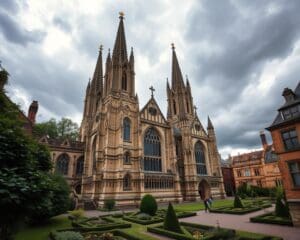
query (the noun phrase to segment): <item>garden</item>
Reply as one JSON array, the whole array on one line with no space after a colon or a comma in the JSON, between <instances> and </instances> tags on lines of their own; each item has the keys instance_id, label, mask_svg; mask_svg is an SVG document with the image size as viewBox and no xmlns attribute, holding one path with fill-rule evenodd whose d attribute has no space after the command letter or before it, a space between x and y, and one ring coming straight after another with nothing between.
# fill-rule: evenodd
<instances>
[{"instance_id":1,"label":"garden","mask_svg":"<svg viewBox=\"0 0 300 240\"><path fill-rule=\"evenodd\" d=\"M110 214L99 217L85 218L83 210L77 210L69 212L69 216L70 226L52 231L49 235L50 239L55 240L123 240L127 239L132 240L152 240L159 239L159 235L174 239L186 240L211 239L246 239L250 240L261 239L281 239L275 237L238 231L231 229L225 229L218 226L208 226L183 222L179 222L177 218L195 215L195 212L188 212L174 209L173 205L170 202L167 209L158 209L156 201L151 195L145 195L141 203L139 211L137 212Z\"/></svg>"}]
</instances>

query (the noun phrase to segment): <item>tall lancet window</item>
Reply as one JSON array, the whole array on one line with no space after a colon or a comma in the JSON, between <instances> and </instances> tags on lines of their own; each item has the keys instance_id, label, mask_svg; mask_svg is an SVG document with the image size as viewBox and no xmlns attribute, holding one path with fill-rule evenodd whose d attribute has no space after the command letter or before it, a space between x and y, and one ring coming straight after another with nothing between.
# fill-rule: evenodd
<instances>
[{"instance_id":1,"label":"tall lancet window","mask_svg":"<svg viewBox=\"0 0 300 240\"><path fill-rule=\"evenodd\" d=\"M128 191L131 190L131 178L129 174L126 174L123 179L123 189L124 191Z\"/></svg>"},{"instance_id":2,"label":"tall lancet window","mask_svg":"<svg viewBox=\"0 0 300 240\"><path fill-rule=\"evenodd\" d=\"M97 136L95 136L94 139L92 147L92 158L93 162L92 169L93 174L95 174L97 170L97 161L96 148L97 140Z\"/></svg>"},{"instance_id":3,"label":"tall lancet window","mask_svg":"<svg viewBox=\"0 0 300 240\"><path fill-rule=\"evenodd\" d=\"M84 166L84 157L82 156L77 160L76 167L76 174L77 176L81 176L83 174Z\"/></svg>"},{"instance_id":4,"label":"tall lancet window","mask_svg":"<svg viewBox=\"0 0 300 240\"><path fill-rule=\"evenodd\" d=\"M198 141L195 145L195 149L194 149L196 165L197 173L199 175L207 175L207 173L205 157L204 147L202 143Z\"/></svg>"},{"instance_id":5,"label":"tall lancet window","mask_svg":"<svg viewBox=\"0 0 300 240\"><path fill-rule=\"evenodd\" d=\"M147 171L156 171L161 172L162 170L161 149L160 140L159 136L157 132L154 128L149 128L145 134L144 139L144 170Z\"/></svg>"},{"instance_id":6,"label":"tall lancet window","mask_svg":"<svg viewBox=\"0 0 300 240\"><path fill-rule=\"evenodd\" d=\"M130 119L126 117L125 119L124 117L123 124L123 140L126 141L130 141L130 133L131 123Z\"/></svg>"},{"instance_id":7,"label":"tall lancet window","mask_svg":"<svg viewBox=\"0 0 300 240\"><path fill-rule=\"evenodd\" d=\"M177 114L176 107L176 103L174 99L173 101L173 106L175 116Z\"/></svg>"},{"instance_id":8,"label":"tall lancet window","mask_svg":"<svg viewBox=\"0 0 300 240\"><path fill-rule=\"evenodd\" d=\"M122 90L127 91L127 78L126 71L123 71L122 78Z\"/></svg>"},{"instance_id":9,"label":"tall lancet window","mask_svg":"<svg viewBox=\"0 0 300 240\"><path fill-rule=\"evenodd\" d=\"M56 164L56 172L57 172L63 175L67 175L68 173L69 160L69 156L68 155L64 153L65 154L61 154L58 158Z\"/></svg>"}]
</instances>

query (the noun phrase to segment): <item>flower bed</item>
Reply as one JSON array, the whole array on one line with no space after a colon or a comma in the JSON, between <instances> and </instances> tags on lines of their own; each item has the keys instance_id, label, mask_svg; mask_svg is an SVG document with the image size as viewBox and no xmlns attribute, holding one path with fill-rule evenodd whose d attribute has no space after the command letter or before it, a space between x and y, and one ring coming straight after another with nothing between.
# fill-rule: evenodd
<instances>
[{"instance_id":1,"label":"flower bed","mask_svg":"<svg viewBox=\"0 0 300 240\"><path fill-rule=\"evenodd\" d=\"M132 213L128 213L124 215L123 214L123 219L128 221L144 225L146 225L163 222L166 214L166 210L164 209L159 209L155 215L156 216L151 216L146 214L142 214L138 212ZM196 213L194 212L188 212L176 211L176 214L178 218L183 218L192 216L196 216Z\"/></svg>"},{"instance_id":2,"label":"flower bed","mask_svg":"<svg viewBox=\"0 0 300 240\"><path fill-rule=\"evenodd\" d=\"M276 216L274 212L270 213L268 213L257 216L250 218L251 223L252 222L263 223L273 224L282 225L293 226L292 220L289 218L285 218Z\"/></svg>"}]
</instances>

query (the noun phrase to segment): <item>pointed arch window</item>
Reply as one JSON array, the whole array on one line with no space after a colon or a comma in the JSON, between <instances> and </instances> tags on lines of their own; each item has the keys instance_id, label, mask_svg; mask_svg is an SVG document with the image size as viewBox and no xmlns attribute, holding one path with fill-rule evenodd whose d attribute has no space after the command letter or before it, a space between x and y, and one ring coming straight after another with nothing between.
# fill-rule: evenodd
<instances>
[{"instance_id":1,"label":"pointed arch window","mask_svg":"<svg viewBox=\"0 0 300 240\"><path fill-rule=\"evenodd\" d=\"M127 151L126 151L123 157L123 163L126 164L131 164L130 153Z\"/></svg>"},{"instance_id":2,"label":"pointed arch window","mask_svg":"<svg viewBox=\"0 0 300 240\"><path fill-rule=\"evenodd\" d=\"M63 175L67 175L68 173L69 160L69 156L68 155L64 153L65 154L61 154L58 158L56 164L56 172L61 174Z\"/></svg>"},{"instance_id":3,"label":"pointed arch window","mask_svg":"<svg viewBox=\"0 0 300 240\"><path fill-rule=\"evenodd\" d=\"M156 171L160 172L162 171L161 150L160 140L159 136L157 132L154 128L149 128L145 134L144 139L144 170L147 171Z\"/></svg>"},{"instance_id":4,"label":"pointed arch window","mask_svg":"<svg viewBox=\"0 0 300 240\"><path fill-rule=\"evenodd\" d=\"M127 91L127 78L126 71L123 71L122 76L122 90Z\"/></svg>"},{"instance_id":5,"label":"pointed arch window","mask_svg":"<svg viewBox=\"0 0 300 240\"><path fill-rule=\"evenodd\" d=\"M173 101L173 106L175 116L177 114L176 107L176 103L174 99Z\"/></svg>"},{"instance_id":6,"label":"pointed arch window","mask_svg":"<svg viewBox=\"0 0 300 240\"><path fill-rule=\"evenodd\" d=\"M196 167L198 176L199 175L207 175L207 171L205 157L204 147L202 143L198 141L195 145L194 151L195 155Z\"/></svg>"},{"instance_id":7,"label":"pointed arch window","mask_svg":"<svg viewBox=\"0 0 300 240\"><path fill-rule=\"evenodd\" d=\"M76 176L81 176L83 174L84 166L84 157L82 156L77 160L76 167Z\"/></svg>"},{"instance_id":8,"label":"pointed arch window","mask_svg":"<svg viewBox=\"0 0 300 240\"><path fill-rule=\"evenodd\" d=\"M95 136L92 146L92 158L93 162L92 169L93 174L95 174L97 169L96 170L97 166L97 158L96 151L97 153L96 149L97 141L97 136Z\"/></svg>"},{"instance_id":9,"label":"pointed arch window","mask_svg":"<svg viewBox=\"0 0 300 240\"><path fill-rule=\"evenodd\" d=\"M128 191L131 190L131 178L129 174L126 174L123 179L123 189L124 191Z\"/></svg>"},{"instance_id":10,"label":"pointed arch window","mask_svg":"<svg viewBox=\"0 0 300 240\"><path fill-rule=\"evenodd\" d=\"M130 119L126 117L125 119L124 117L123 124L123 140L126 141L130 141L130 133L131 123Z\"/></svg>"}]
</instances>

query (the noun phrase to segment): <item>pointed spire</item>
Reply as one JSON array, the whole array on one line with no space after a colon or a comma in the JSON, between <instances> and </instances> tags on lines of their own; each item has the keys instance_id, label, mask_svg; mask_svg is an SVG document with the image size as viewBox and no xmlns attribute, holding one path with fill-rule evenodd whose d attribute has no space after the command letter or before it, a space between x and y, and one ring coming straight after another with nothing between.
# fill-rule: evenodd
<instances>
[{"instance_id":1,"label":"pointed spire","mask_svg":"<svg viewBox=\"0 0 300 240\"><path fill-rule=\"evenodd\" d=\"M95 87L96 94L98 94L102 93L103 89L103 74L102 57L102 53L103 47L101 44L99 48L99 53L95 69L92 83L93 83L94 86L92 87Z\"/></svg>"},{"instance_id":2,"label":"pointed spire","mask_svg":"<svg viewBox=\"0 0 300 240\"><path fill-rule=\"evenodd\" d=\"M209 116L208 117L208 122L207 129L214 129L214 128Z\"/></svg>"},{"instance_id":3,"label":"pointed spire","mask_svg":"<svg viewBox=\"0 0 300 240\"><path fill-rule=\"evenodd\" d=\"M107 74L109 69L111 65L111 58L110 49L109 47L107 56L106 61L106 68L105 71L106 69L106 74Z\"/></svg>"},{"instance_id":4,"label":"pointed spire","mask_svg":"<svg viewBox=\"0 0 300 240\"><path fill-rule=\"evenodd\" d=\"M119 16L120 20L116 38L114 47L112 57L114 64L119 63L119 59L120 60L122 64L126 59L127 62L127 54L126 41L124 27L123 18L124 20L124 13L120 11Z\"/></svg>"},{"instance_id":5,"label":"pointed spire","mask_svg":"<svg viewBox=\"0 0 300 240\"><path fill-rule=\"evenodd\" d=\"M175 47L173 43L171 44L172 48L172 89L184 88L184 83L181 71L176 54L175 49Z\"/></svg>"},{"instance_id":6,"label":"pointed spire","mask_svg":"<svg viewBox=\"0 0 300 240\"><path fill-rule=\"evenodd\" d=\"M130 60L129 59L130 63L131 67L132 66L133 69L134 67L134 58L133 47L131 47Z\"/></svg>"},{"instance_id":7,"label":"pointed spire","mask_svg":"<svg viewBox=\"0 0 300 240\"><path fill-rule=\"evenodd\" d=\"M188 75L186 75L186 85L189 89L190 87L190 83L189 82Z\"/></svg>"},{"instance_id":8,"label":"pointed spire","mask_svg":"<svg viewBox=\"0 0 300 240\"><path fill-rule=\"evenodd\" d=\"M90 83L91 79L90 77L86 88L86 94L88 94L90 90Z\"/></svg>"}]
</instances>

